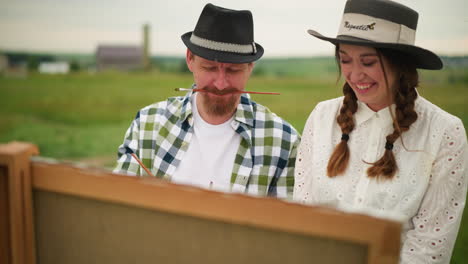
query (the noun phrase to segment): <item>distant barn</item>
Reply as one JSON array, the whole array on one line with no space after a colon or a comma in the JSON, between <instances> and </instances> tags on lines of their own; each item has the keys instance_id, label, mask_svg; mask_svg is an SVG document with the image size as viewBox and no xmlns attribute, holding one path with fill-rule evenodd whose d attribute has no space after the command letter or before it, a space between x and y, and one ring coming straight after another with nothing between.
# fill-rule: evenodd
<instances>
[{"instance_id":1,"label":"distant barn","mask_svg":"<svg viewBox=\"0 0 468 264\"><path fill-rule=\"evenodd\" d=\"M140 46L134 46L112 45L98 45L96 53L96 62L97 70L101 71L104 70L123 70L125 71L142 69L144 65L144 49Z\"/></svg>"}]
</instances>

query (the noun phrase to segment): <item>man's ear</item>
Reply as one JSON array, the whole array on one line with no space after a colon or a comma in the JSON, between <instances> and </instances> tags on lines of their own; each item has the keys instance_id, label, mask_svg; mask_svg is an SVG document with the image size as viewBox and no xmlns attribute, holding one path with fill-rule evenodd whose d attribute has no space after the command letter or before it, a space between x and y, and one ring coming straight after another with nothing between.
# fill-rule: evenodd
<instances>
[{"instance_id":1,"label":"man's ear","mask_svg":"<svg viewBox=\"0 0 468 264\"><path fill-rule=\"evenodd\" d=\"M193 71L193 64L195 57L194 59L194 54L188 49L187 48L186 57L186 63L188 68L192 73Z\"/></svg>"}]
</instances>

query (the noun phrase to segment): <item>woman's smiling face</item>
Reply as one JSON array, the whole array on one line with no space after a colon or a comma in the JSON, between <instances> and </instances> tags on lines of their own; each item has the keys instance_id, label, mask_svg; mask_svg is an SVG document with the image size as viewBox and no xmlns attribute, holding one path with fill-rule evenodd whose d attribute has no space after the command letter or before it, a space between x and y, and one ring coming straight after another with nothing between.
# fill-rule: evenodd
<instances>
[{"instance_id":1,"label":"woman's smiling face","mask_svg":"<svg viewBox=\"0 0 468 264\"><path fill-rule=\"evenodd\" d=\"M359 101L367 104L373 111L378 111L390 105L392 101L390 92L396 80L396 71L388 62L385 57L381 56L383 62L380 60L376 49L371 47L351 45L347 44L340 44L338 51L339 60L342 74L347 82L353 90ZM385 78L381 63L383 63L388 82L388 88Z\"/></svg>"}]
</instances>

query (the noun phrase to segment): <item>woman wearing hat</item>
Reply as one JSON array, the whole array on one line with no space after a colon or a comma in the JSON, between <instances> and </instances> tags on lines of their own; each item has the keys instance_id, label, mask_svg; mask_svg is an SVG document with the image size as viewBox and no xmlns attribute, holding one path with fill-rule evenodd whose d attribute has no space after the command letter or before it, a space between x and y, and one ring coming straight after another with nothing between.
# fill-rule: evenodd
<instances>
[{"instance_id":1,"label":"woman wearing hat","mask_svg":"<svg viewBox=\"0 0 468 264\"><path fill-rule=\"evenodd\" d=\"M326 37L312 30L308 31L311 35L334 44L340 72L345 80L342 97L319 103L312 112L304 129L296 163L294 199L307 204L325 205L349 212L359 212L402 222L402 234L401 263L449 263L460 224L466 199L467 185L468 148L465 129L459 118L449 114L420 96L416 89L418 85L418 68L436 70L443 68L439 57L432 52L414 45L418 14L410 8L388 0L347 0L337 38Z\"/></svg>"}]
</instances>

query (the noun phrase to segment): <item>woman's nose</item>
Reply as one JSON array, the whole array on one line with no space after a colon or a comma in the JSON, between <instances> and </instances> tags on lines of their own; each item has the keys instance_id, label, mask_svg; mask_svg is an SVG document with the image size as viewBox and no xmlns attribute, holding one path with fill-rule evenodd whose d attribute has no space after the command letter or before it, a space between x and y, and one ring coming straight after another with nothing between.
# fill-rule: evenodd
<instances>
[{"instance_id":1,"label":"woman's nose","mask_svg":"<svg viewBox=\"0 0 468 264\"><path fill-rule=\"evenodd\" d=\"M352 82L358 82L364 79L365 74L362 68L358 66L354 66L350 68L349 72L348 72L346 77Z\"/></svg>"}]
</instances>

